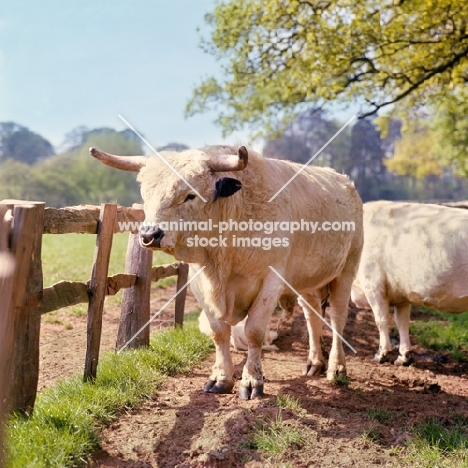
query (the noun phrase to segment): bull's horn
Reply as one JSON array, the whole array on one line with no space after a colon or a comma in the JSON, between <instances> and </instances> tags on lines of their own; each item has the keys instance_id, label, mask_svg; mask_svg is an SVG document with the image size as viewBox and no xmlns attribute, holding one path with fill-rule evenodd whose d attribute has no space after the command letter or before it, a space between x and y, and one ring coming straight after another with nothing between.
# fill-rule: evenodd
<instances>
[{"instance_id":1,"label":"bull's horn","mask_svg":"<svg viewBox=\"0 0 468 468\"><path fill-rule=\"evenodd\" d=\"M219 155L210 159L208 162L210 169L215 172L219 172L240 171L245 169L247 165L248 161L248 152L245 146L239 146L237 155Z\"/></svg>"},{"instance_id":2,"label":"bull's horn","mask_svg":"<svg viewBox=\"0 0 468 468\"><path fill-rule=\"evenodd\" d=\"M103 164L122 170L134 172L138 172L142 167L146 165L147 157L143 156L119 156L110 154L93 147L89 149L90 154L95 158L101 161Z\"/></svg>"}]
</instances>

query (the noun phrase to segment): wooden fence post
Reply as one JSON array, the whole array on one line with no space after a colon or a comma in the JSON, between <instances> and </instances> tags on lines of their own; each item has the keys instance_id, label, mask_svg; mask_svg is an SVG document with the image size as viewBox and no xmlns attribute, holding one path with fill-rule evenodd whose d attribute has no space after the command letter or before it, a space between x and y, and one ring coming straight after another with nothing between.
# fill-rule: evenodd
<instances>
[{"instance_id":1,"label":"wooden fence post","mask_svg":"<svg viewBox=\"0 0 468 468\"><path fill-rule=\"evenodd\" d=\"M128 245L126 260L126 274L136 274L137 278L134 286L124 290L121 311L116 347L118 349L122 348L150 319L150 305L151 273L153 253L150 249L140 247L138 234L130 234ZM137 336L129 343L128 347L135 348L149 346L149 325Z\"/></svg>"},{"instance_id":2,"label":"wooden fence post","mask_svg":"<svg viewBox=\"0 0 468 468\"><path fill-rule=\"evenodd\" d=\"M89 293L90 297L88 310L87 325L87 346L84 375L84 381L92 380L96 377L99 355L102 326L102 317L104 301L106 295L108 270L114 232L117 216L117 204L102 204L99 218L97 234L95 254L92 274L89 286Z\"/></svg>"},{"instance_id":3,"label":"wooden fence post","mask_svg":"<svg viewBox=\"0 0 468 468\"><path fill-rule=\"evenodd\" d=\"M28 415L32 413L36 397L39 372L39 346L41 317L39 312L42 299L43 280L42 273L41 254L45 204L40 201L22 206L16 205L13 210L13 228L11 250L15 257L16 266L13 285L14 343L14 350L11 368L11 374L9 396L9 409Z\"/></svg>"},{"instance_id":4,"label":"wooden fence post","mask_svg":"<svg viewBox=\"0 0 468 468\"><path fill-rule=\"evenodd\" d=\"M183 291L179 293L175 299L175 315L174 320L175 326L183 327L183 325L185 304L187 292L187 287L185 287ZM177 292L187 283L188 279L189 265L181 262L179 265L177 280Z\"/></svg>"},{"instance_id":5,"label":"wooden fence post","mask_svg":"<svg viewBox=\"0 0 468 468\"><path fill-rule=\"evenodd\" d=\"M4 425L8 409L8 400L9 382L13 350L13 328L14 324L11 304L13 288L14 267L15 263L12 255L6 252L0 252L0 355L0 467L4 466L3 456L5 447L4 444Z\"/></svg>"},{"instance_id":6,"label":"wooden fence post","mask_svg":"<svg viewBox=\"0 0 468 468\"><path fill-rule=\"evenodd\" d=\"M3 223L6 207L0 205L0 467L4 467L4 425L7 412L9 382L13 349L13 326L12 301L14 270L14 257L9 253L1 250L6 250L7 242L8 232Z\"/></svg>"}]
</instances>

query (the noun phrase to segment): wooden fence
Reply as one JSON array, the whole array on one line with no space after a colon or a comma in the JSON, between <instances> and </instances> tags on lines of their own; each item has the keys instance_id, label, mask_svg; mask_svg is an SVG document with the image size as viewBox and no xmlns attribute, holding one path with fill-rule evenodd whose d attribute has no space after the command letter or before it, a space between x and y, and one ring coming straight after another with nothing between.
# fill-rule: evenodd
<instances>
[{"instance_id":1,"label":"wooden fence","mask_svg":"<svg viewBox=\"0 0 468 468\"><path fill-rule=\"evenodd\" d=\"M4 467L3 458L4 451L3 440L4 424L6 413L6 406L1 402L4 402L8 389L8 378L10 374L11 366L11 355L10 351L12 347L11 339L12 335L11 331L13 324L11 310L14 277L15 271L15 260L12 254L7 252L8 240L8 232L3 222L4 217L6 213L6 208L0 205L0 467Z\"/></svg>"},{"instance_id":2,"label":"wooden fence","mask_svg":"<svg viewBox=\"0 0 468 468\"><path fill-rule=\"evenodd\" d=\"M178 275L177 286L178 294L175 304L175 324L182 327L183 320L188 272L188 265L181 263L152 267L152 251L140 247L136 230L137 224L145 218L140 205L132 208L121 207L114 204L104 204L100 207L85 205L58 209L45 207L45 203L4 200L0 202L0 405L0 417L8 410L31 415L36 397L39 374L39 347L41 315L64 307L88 302L87 329L87 347L84 368L84 380L92 380L96 377L101 337L103 308L105 296L112 295L123 289L123 296L116 348L123 347L150 319L150 282L174 275ZM44 289L41 256L43 234L80 233L96 234L96 244L91 279L87 282L62 281ZM120 232L119 223L133 223L134 229L129 236L125 272L108 277L108 268L114 233ZM133 348L149 345L149 327L147 327L127 345Z\"/></svg>"}]
</instances>

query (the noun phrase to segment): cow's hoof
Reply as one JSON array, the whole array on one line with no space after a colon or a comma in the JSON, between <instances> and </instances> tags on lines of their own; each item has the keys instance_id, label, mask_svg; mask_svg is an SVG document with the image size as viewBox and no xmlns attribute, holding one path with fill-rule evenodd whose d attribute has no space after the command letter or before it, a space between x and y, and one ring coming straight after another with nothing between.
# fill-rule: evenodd
<instances>
[{"instance_id":1,"label":"cow's hoof","mask_svg":"<svg viewBox=\"0 0 468 468\"><path fill-rule=\"evenodd\" d=\"M303 375L310 377L314 376L318 376L322 374L323 373L325 369L325 365L323 363L313 364L308 358L307 361L306 366L305 366L303 371Z\"/></svg>"},{"instance_id":2,"label":"cow's hoof","mask_svg":"<svg viewBox=\"0 0 468 468\"><path fill-rule=\"evenodd\" d=\"M234 386L234 384L226 381L220 381L218 382L210 379L206 384L204 387L204 392L223 394L227 394L231 393Z\"/></svg>"},{"instance_id":3,"label":"cow's hoof","mask_svg":"<svg viewBox=\"0 0 468 468\"><path fill-rule=\"evenodd\" d=\"M260 398L264 396L263 389L263 383L259 386L252 387L249 385L250 386L245 386L241 385L239 388L239 395L240 399L245 400Z\"/></svg>"},{"instance_id":4,"label":"cow's hoof","mask_svg":"<svg viewBox=\"0 0 468 468\"><path fill-rule=\"evenodd\" d=\"M388 354L388 353L383 354L377 353L371 361L371 362L379 364L390 362L390 357Z\"/></svg>"},{"instance_id":5,"label":"cow's hoof","mask_svg":"<svg viewBox=\"0 0 468 468\"><path fill-rule=\"evenodd\" d=\"M403 355L400 354L396 360L394 361L394 365L401 366L408 366L412 364L413 363L413 359L410 353L406 353Z\"/></svg>"}]
</instances>

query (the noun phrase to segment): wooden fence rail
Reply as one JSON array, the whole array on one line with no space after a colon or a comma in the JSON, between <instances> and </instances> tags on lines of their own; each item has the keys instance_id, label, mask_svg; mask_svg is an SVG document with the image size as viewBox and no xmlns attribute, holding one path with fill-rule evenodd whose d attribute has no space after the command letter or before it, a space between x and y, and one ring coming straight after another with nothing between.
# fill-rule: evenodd
<instances>
[{"instance_id":1,"label":"wooden fence rail","mask_svg":"<svg viewBox=\"0 0 468 468\"><path fill-rule=\"evenodd\" d=\"M39 346L41 315L65 307L81 303L88 303L87 328L87 348L84 366L84 380L92 380L96 377L101 337L103 308L105 296L113 295L124 289L116 348L123 347L150 319L150 282L178 274L177 288L180 292L176 299L175 325L182 326L186 291L180 289L187 283L188 265L181 263L152 267L152 251L139 246L137 231L139 223L144 220L144 213L140 205L129 208L105 203L101 207L86 205L63 208L46 208L44 203L13 200L2 200L0 204L0 277L0 335L0 373L0 402L7 401L8 410L31 414L36 397L39 374ZM61 281L44 289L41 256L43 234L63 234L67 233L85 233L97 235L93 268L89 282ZM114 232L130 231L125 272L109 277L108 268ZM128 345L133 348L149 345L149 327L147 327ZM6 407L0 403L0 419ZM7 308L9 296L12 304ZM16 265L13 273L12 263ZM8 249L11 253L1 252Z\"/></svg>"}]
</instances>

